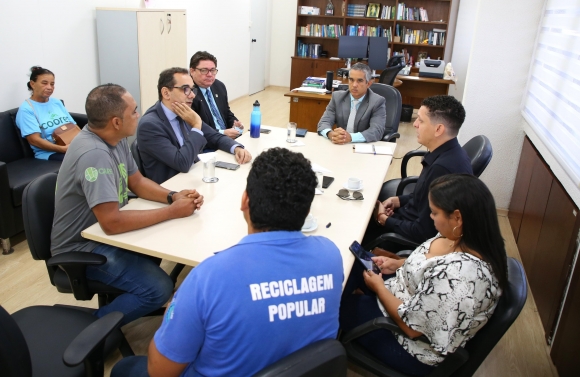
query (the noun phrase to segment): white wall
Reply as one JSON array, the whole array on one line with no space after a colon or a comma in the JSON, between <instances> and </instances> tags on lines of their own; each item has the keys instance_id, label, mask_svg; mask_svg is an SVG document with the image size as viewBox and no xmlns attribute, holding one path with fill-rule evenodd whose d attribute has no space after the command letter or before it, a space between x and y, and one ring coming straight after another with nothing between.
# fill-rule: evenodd
<instances>
[{"instance_id":1,"label":"white wall","mask_svg":"<svg viewBox=\"0 0 580 377\"><path fill-rule=\"evenodd\" d=\"M508 208L515 179L524 132L520 106L528 77L529 69L544 0L479 0L476 8L470 1L461 1L455 42L464 33L473 35L471 45L464 43L455 45L453 57L459 61L467 57L468 65L463 96L463 104L466 109L467 117L459 137L462 144L475 135L484 134L491 140L494 152L493 159L481 178L488 186L493 194L498 208ZM469 23L462 22L464 16ZM469 11L462 11L463 6Z\"/></svg>"},{"instance_id":2,"label":"white wall","mask_svg":"<svg viewBox=\"0 0 580 377\"><path fill-rule=\"evenodd\" d=\"M270 53L270 72L269 81L270 85L289 87L290 83L291 58L294 54L296 29L297 5L297 0L273 0L271 30L272 43Z\"/></svg>"},{"instance_id":3,"label":"white wall","mask_svg":"<svg viewBox=\"0 0 580 377\"><path fill-rule=\"evenodd\" d=\"M455 85L449 85L449 95L453 96L460 101L463 101L463 96L467 75L472 44L475 30L478 5L479 1L462 1L458 12L452 56L451 62L455 72L457 80Z\"/></svg>"},{"instance_id":4,"label":"white wall","mask_svg":"<svg viewBox=\"0 0 580 377\"><path fill-rule=\"evenodd\" d=\"M4 1L0 3L0 69L3 89L0 93L1 110L17 107L30 95L25 86L29 76L29 68L34 65L41 65L53 71L56 77L55 97L64 100L69 111L84 112L85 97L91 89L99 84L96 40L95 7L128 8L144 8L143 0L54 0L50 1L32 0ZM250 0L218 0L210 2L199 0L151 0L153 8L187 9L187 51L189 57L198 50L207 50L218 58L220 79L226 83L230 100L248 94L249 54ZM189 62L184 61L183 66L188 68Z\"/></svg>"}]
</instances>

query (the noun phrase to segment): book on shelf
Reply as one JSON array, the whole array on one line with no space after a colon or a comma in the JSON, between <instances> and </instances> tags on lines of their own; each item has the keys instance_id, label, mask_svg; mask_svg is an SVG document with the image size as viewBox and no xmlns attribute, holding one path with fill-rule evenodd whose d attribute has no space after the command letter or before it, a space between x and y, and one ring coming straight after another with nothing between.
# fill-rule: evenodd
<instances>
[{"instance_id":1,"label":"book on shelf","mask_svg":"<svg viewBox=\"0 0 580 377\"><path fill-rule=\"evenodd\" d=\"M308 77L302 82L302 87L309 87L318 88L320 89L325 88L326 84L326 79L324 78L312 77Z\"/></svg>"},{"instance_id":2,"label":"book on shelf","mask_svg":"<svg viewBox=\"0 0 580 377\"><path fill-rule=\"evenodd\" d=\"M365 17L367 6L363 4L348 4L347 11L347 16L350 17Z\"/></svg>"},{"instance_id":3,"label":"book on shelf","mask_svg":"<svg viewBox=\"0 0 580 377\"><path fill-rule=\"evenodd\" d=\"M304 26L300 26L298 32L299 36L311 36L318 37L337 38L343 34L343 29L342 25L334 24L328 25L312 24L308 24Z\"/></svg>"},{"instance_id":4,"label":"book on shelf","mask_svg":"<svg viewBox=\"0 0 580 377\"><path fill-rule=\"evenodd\" d=\"M403 3L399 3L397 10L397 17L396 15L397 20L417 21L421 21L425 22L429 21L428 16L427 10L422 7L408 7Z\"/></svg>"},{"instance_id":5,"label":"book on shelf","mask_svg":"<svg viewBox=\"0 0 580 377\"><path fill-rule=\"evenodd\" d=\"M354 152L357 153L387 155L391 155L394 153L393 152L390 146L386 145L363 144L355 144L354 148Z\"/></svg>"}]
</instances>

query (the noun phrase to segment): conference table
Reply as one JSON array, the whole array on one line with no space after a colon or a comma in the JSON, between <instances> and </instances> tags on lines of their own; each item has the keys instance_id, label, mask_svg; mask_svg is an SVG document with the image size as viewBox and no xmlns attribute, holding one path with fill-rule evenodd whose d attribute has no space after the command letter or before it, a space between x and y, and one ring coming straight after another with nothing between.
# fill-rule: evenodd
<instances>
[{"instance_id":1,"label":"conference table","mask_svg":"<svg viewBox=\"0 0 580 377\"><path fill-rule=\"evenodd\" d=\"M115 235L105 235L98 222L80 233L88 239L187 265L194 266L218 252L238 243L247 233L247 226L240 208L242 195L251 163L242 165L236 171L215 168L219 181L215 183L203 183L203 163L199 162L193 165L188 173L181 173L161 184L169 190L196 189L204 196L204 203L201 209L188 217L170 220L145 228ZM261 134L259 138L250 138L247 131L238 140L255 158L264 150L275 147L281 147L304 154L311 162L315 169L332 171L324 174L335 178L334 182L320 194L315 196L311 206L311 214L317 219L317 228L305 235L325 236L337 244L342 256L346 281L354 260L348 248L354 240L361 241L392 158L392 156L354 153L352 144L336 145L315 133L309 133L294 144L286 142L286 128L261 126L271 130L271 134ZM344 200L335 195L352 176L363 180L363 200ZM131 201L120 210L141 210L161 208L167 205L138 198ZM217 150L217 161L234 162L234 155ZM389 145L394 152L396 143L377 142L372 144ZM300 143L304 146L293 146Z\"/></svg>"}]
</instances>

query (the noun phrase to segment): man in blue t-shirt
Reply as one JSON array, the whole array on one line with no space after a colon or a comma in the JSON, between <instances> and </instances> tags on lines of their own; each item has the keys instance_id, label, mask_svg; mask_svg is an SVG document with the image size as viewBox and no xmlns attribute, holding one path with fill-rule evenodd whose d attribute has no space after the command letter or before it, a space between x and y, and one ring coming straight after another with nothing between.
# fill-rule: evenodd
<instances>
[{"instance_id":1,"label":"man in blue t-shirt","mask_svg":"<svg viewBox=\"0 0 580 377\"><path fill-rule=\"evenodd\" d=\"M167 310L162 324L150 344L147 358L143 357L125 358L114 368L112 376L150 375L157 376L249 376L293 352L319 340L337 337L338 313L343 277L343 265L339 250L329 239L317 236L307 237L300 232L314 196L316 179L309 162L303 155L279 148L273 148L265 151L256 158L247 179L247 186L242 196L241 210L248 225L248 235L237 244L204 261L187 276Z\"/></svg>"}]
</instances>

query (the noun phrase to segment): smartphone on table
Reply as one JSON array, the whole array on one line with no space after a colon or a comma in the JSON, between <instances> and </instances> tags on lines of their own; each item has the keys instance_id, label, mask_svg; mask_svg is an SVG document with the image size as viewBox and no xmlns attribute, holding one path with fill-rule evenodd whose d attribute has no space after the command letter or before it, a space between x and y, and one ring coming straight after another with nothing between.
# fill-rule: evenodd
<instances>
[{"instance_id":1,"label":"smartphone on table","mask_svg":"<svg viewBox=\"0 0 580 377\"><path fill-rule=\"evenodd\" d=\"M334 181L334 177L324 176L323 177L322 188L328 188L333 181Z\"/></svg>"},{"instance_id":2,"label":"smartphone on table","mask_svg":"<svg viewBox=\"0 0 580 377\"><path fill-rule=\"evenodd\" d=\"M216 161L215 166L221 168L231 170L237 170L240 166L240 165L232 163L229 163L221 161Z\"/></svg>"},{"instance_id":3,"label":"smartphone on table","mask_svg":"<svg viewBox=\"0 0 580 377\"><path fill-rule=\"evenodd\" d=\"M381 273L380 269L371 259L374 255L368 251L363 248L357 241L354 241L349 248L349 249L353 254L360 264L361 263L366 270L370 270L377 274Z\"/></svg>"}]
</instances>

